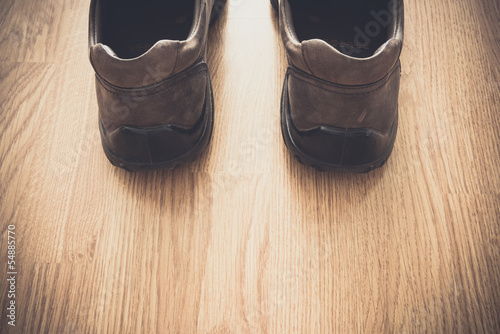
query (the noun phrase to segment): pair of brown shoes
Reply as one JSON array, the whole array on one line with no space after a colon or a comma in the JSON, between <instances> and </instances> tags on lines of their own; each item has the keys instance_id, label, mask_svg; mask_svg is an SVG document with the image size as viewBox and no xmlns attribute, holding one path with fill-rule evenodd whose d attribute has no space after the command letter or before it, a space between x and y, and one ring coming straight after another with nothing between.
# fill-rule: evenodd
<instances>
[{"instance_id":1,"label":"pair of brown shoes","mask_svg":"<svg viewBox=\"0 0 500 334\"><path fill-rule=\"evenodd\" d=\"M403 0L352 0L348 1L288 0L271 0L272 5L279 11L280 29L289 64L284 83L281 106L282 133L287 147L301 162L323 170L366 172L383 165L390 156L396 138L400 71L399 57L403 41ZM192 161L207 147L212 133L214 108L211 81L206 61L206 49L208 28L222 10L226 0L125 0L92 0L89 32L90 60L95 70L100 132L105 153L112 164L131 171L172 168L182 163Z\"/></svg>"}]
</instances>

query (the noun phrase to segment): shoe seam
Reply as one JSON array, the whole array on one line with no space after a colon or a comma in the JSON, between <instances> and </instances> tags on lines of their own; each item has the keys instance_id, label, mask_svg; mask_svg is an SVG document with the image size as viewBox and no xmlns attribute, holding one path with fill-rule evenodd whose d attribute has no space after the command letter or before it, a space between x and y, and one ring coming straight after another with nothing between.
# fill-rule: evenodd
<instances>
[{"instance_id":1,"label":"shoe seam","mask_svg":"<svg viewBox=\"0 0 500 334\"><path fill-rule=\"evenodd\" d=\"M180 41L177 41L176 46L176 57L175 61L174 66L169 76L169 77L172 76L173 72L174 74L177 67L179 57L179 53Z\"/></svg>"},{"instance_id":2,"label":"shoe seam","mask_svg":"<svg viewBox=\"0 0 500 334\"><path fill-rule=\"evenodd\" d=\"M335 88L354 89L361 89L366 87L349 86L333 87L330 89L323 87L318 84L314 84L306 79L299 77L299 75L293 72L296 70L290 69L289 74L298 80L315 87L328 92L340 95L352 95L352 96L369 94L375 92L384 88L384 87L392 77L393 75L397 73L396 68L386 77L386 79L381 82L377 82L372 85L380 84L380 87L364 92L356 92L352 93L344 92L340 92L331 89Z\"/></svg>"},{"instance_id":3,"label":"shoe seam","mask_svg":"<svg viewBox=\"0 0 500 334\"><path fill-rule=\"evenodd\" d=\"M312 75L314 75L314 73L308 63L308 61L306 55L306 45L301 44L301 48L302 56L304 60L304 62L307 68Z\"/></svg>"},{"instance_id":4,"label":"shoe seam","mask_svg":"<svg viewBox=\"0 0 500 334\"><path fill-rule=\"evenodd\" d=\"M139 92L142 92L150 90L155 90L149 94L144 96L153 96L163 92L165 87L163 86L168 86L168 88L177 86L185 81L193 78L199 75L207 72L207 68L203 68L191 73L187 74L183 79L178 80L174 83L168 82L171 80L180 78L169 78L157 84L151 86L147 86L138 88L131 88L123 89L119 88L111 87L105 82L97 75L95 76L103 88L108 92L115 95L121 95Z\"/></svg>"}]
</instances>

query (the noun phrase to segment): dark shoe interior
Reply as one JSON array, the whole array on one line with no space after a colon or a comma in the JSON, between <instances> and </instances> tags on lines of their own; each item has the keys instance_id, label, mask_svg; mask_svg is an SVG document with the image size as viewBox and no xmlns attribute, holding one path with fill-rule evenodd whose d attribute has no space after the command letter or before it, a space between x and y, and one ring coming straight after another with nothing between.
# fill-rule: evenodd
<instances>
[{"instance_id":1,"label":"dark shoe interior","mask_svg":"<svg viewBox=\"0 0 500 334\"><path fill-rule=\"evenodd\" d=\"M179 40L184 40L188 38L192 26L194 13L194 1L182 0L100 0L100 37L98 41L110 47L120 58L127 59L138 57L147 51L157 42L162 39Z\"/></svg>"},{"instance_id":2,"label":"dark shoe interior","mask_svg":"<svg viewBox=\"0 0 500 334\"><path fill-rule=\"evenodd\" d=\"M390 0L332 0L328 1L310 0L290 0L293 21L297 36L300 41L312 39L321 39L343 53L358 58L364 58L372 56L378 48L390 38L392 33L393 19L390 9Z\"/></svg>"}]
</instances>

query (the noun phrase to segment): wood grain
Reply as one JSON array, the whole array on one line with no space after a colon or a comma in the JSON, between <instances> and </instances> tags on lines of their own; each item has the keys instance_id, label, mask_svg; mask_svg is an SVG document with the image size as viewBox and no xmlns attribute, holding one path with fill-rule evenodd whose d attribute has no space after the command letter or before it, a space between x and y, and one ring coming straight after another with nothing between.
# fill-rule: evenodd
<instances>
[{"instance_id":1,"label":"wood grain","mask_svg":"<svg viewBox=\"0 0 500 334\"><path fill-rule=\"evenodd\" d=\"M400 128L394 152L386 167L366 175L322 173L300 165L287 152L279 129L279 100L287 63L273 11L266 0L231 0L210 34L208 61L214 83L216 110L214 136L209 148L198 161L177 170L134 174L111 167L102 152L97 125L97 109L92 70L87 58L87 1L55 1L3 0L0 6L0 253L0 333L420 333L424 332L499 333L500 325L500 4L494 0L407 1L400 107ZM16 225L18 275L16 328L7 327L7 227Z\"/></svg>"}]
</instances>

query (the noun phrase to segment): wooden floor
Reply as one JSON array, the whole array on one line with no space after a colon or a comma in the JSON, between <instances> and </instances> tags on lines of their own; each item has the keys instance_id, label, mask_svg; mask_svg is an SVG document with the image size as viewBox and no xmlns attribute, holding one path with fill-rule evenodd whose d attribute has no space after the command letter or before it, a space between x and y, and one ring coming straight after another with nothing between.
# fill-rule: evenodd
<instances>
[{"instance_id":1,"label":"wooden floor","mask_svg":"<svg viewBox=\"0 0 500 334\"><path fill-rule=\"evenodd\" d=\"M495 0L447 0L407 1L400 106L400 128L393 154L386 167L366 175L322 173L298 164L286 150L279 127L279 100L287 62L269 0L231 0L210 34L208 62L214 82L216 113L212 144L197 162L172 171L131 174L113 167L102 152L98 130L94 75L87 57L87 29L88 1L64 0L0 0L0 221L1 225L0 288L0 333L422 333L427 332L500 333L500 3ZM7 325L8 290L7 257L8 224L16 227L16 328Z\"/></svg>"}]
</instances>

